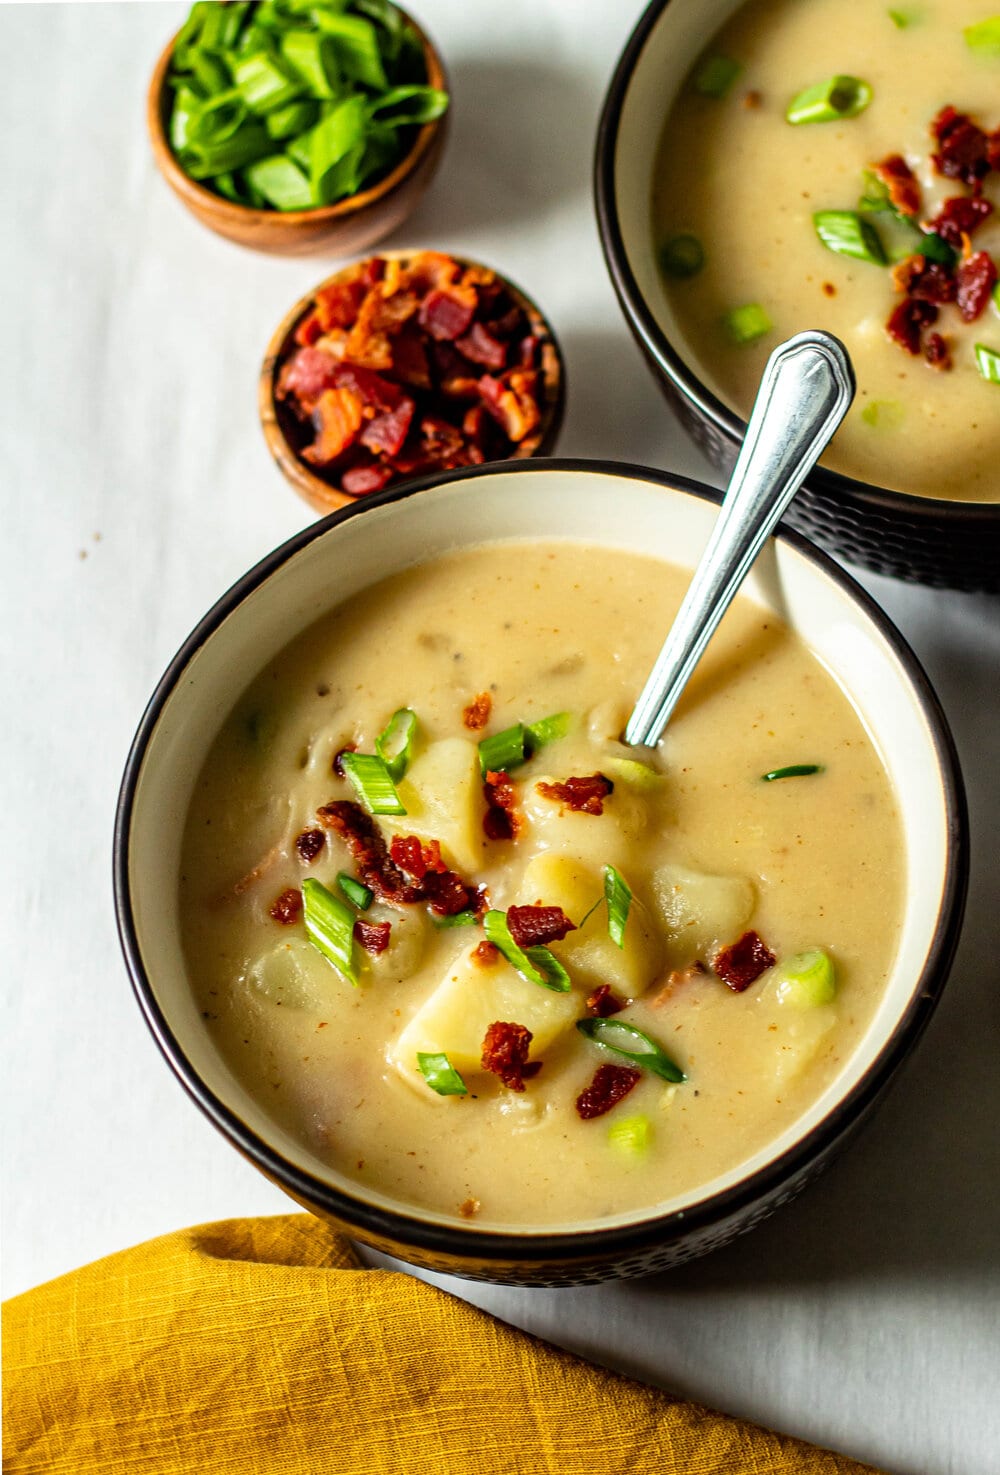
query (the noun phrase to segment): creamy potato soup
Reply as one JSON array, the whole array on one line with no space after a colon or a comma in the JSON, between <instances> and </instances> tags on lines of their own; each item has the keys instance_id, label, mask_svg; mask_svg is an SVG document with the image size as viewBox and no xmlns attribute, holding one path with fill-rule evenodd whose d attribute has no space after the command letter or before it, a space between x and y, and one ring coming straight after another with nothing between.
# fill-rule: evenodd
<instances>
[{"instance_id":1,"label":"creamy potato soup","mask_svg":"<svg viewBox=\"0 0 1000 1475\"><path fill-rule=\"evenodd\" d=\"M666 122L654 178L654 235L665 289L678 327L681 352L715 395L746 417L768 353L786 336L807 328L827 329L845 341L858 375L858 397L822 463L851 477L921 496L983 502L1000 500L1000 291L995 285L1000 249L1000 28L997 0L903 0L896 8L867 0L750 0L712 40L693 68Z\"/></svg>"},{"instance_id":2,"label":"creamy potato soup","mask_svg":"<svg viewBox=\"0 0 1000 1475\"><path fill-rule=\"evenodd\" d=\"M894 957L903 890L901 829L888 776L855 711L824 667L775 616L739 598L723 622L657 751L627 749L618 738L690 576L657 560L571 543L503 543L448 555L394 576L312 626L263 671L222 726L195 789L185 832L181 889L186 954L205 1021L237 1075L275 1119L340 1173L407 1203L489 1224L567 1224L654 1206L740 1164L792 1123L835 1077L870 1020Z\"/></svg>"}]
</instances>

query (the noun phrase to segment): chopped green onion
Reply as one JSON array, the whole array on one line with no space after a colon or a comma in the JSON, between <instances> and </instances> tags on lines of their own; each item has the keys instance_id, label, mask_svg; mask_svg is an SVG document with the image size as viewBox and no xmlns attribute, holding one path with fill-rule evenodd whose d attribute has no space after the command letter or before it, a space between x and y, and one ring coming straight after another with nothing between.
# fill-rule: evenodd
<instances>
[{"instance_id":1,"label":"chopped green onion","mask_svg":"<svg viewBox=\"0 0 1000 1475\"><path fill-rule=\"evenodd\" d=\"M607 1132L608 1141L611 1146L629 1155L640 1156L645 1154L652 1145L654 1134L653 1124L647 1116L638 1114L613 1121Z\"/></svg>"},{"instance_id":2,"label":"chopped green onion","mask_svg":"<svg viewBox=\"0 0 1000 1475\"><path fill-rule=\"evenodd\" d=\"M870 85L862 79L845 75L837 75L803 90L789 104L784 117L789 124L798 125L842 120L856 116L870 104L873 94Z\"/></svg>"},{"instance_id":3,"label":"chopped green onion","mask_svg":"<svg viewBox=\"0 0 1000 1475\"><path fill-rule=\"evenodd\" d=\"M295 101L268 114L265 119L265 125L270 136L276 140L292 138L313 128L319 117L319 105L313 101Z\"/></svg>"},{"instance_id":4,"label":"chopped green onion","mask_svg":"<svg viewBox=\"0 0 1000 1475\"><path fill-rule=\"evenodd\" d=\"M318 880L308 878L302 882L303 919L308 939L337 969L355 987L359 982L355 960L353 932L355 917L353 912Z\"/></svg>"},{"instance_id":5,"label":"chopped green onion","mask_svg":"<svg viewBox=\"0 0 1000 1475\"><path fill-rule=\"evenodd\" d=\"M467 1088L460 1074L453 1068L446 1053L430 1053L418 1052L416 1057L418 1066L427 1085L438 1094L443 1096L468 1094Z\"/></svg>"},{"instance_id":6,"label":"chopped green onion","mask_svg":"<svg viewBox=\"0 0 1000 1475\"><path fill-rule=\"evenodd\" d=\"M952 267L958 261L958 253L941 237L935 233L930 232L923 235L914 248L914 252L923 256L928 260Z\"/></svg>"},{"instance_id":7,"label":"chopped green onion","mask_svg":"<svg viewBox=\"0 0 1000 1475\"><path fill-rule=\"evenodd\" d=\"M360 16L332 12L317 8L312 12L319 27L333 38L341 70L348 77L376 91L386 91L389 85L382 62L376 29L372 23Z\"/></svg>"},{"instance_id":8,"label":"chopped green onion","mask_svg":"<svg viewBox=\"0 0 1000 1475\"><path fill-rule=\"evenodd\" d=\"M1000 351L979 343L974 345L974 349L978 370L983 379L991 383L1000 384Z\"/></svg>"},{"instance_id":9,"label":"chopped green onion","mask_svg":"<svg viewBox=\"0 0 1000 1475\"><path fill-rule=\"evenodd\" d=\"M963 36L967 47L979 55L1000 57L1000 14L986 19L963 29Z\"/></svg>"},{"instance_id":10,"label":"chopped green onion","mask_svg":"<svg viewBox=\"0 0 1000 1475\"><path fill-rule=\"evenodd\" d=\"M882 243L875 228L858 213L844 210L814 212L813 221L817 236L825 247L834 253L884 266L887 260Z\"/></svg>"},{"instance_id":11,"label":"chopped green onion","mask_svg":"<svg viewBox=\"0 0 1000 1475\"><path fill-rule=\"evenodd\" d=\"M993 287L991 295L994 306L999 315L1000 313L1000 280L998 280Z\"/></svg>"},{"instance_id":12,"label":"chopped green onion","mask_svg":"<svg viewBox=\"0 0 1000 1475\"><path fill-rule=\"evenodd\" d=\"M331 111L311 130L310 167L312 183L319 203L330 203L341 195L357 192L357 167L360 162L368 119L366 105L361 95L353 95L334 105Z\"/></svg>"},{"instance_id":13,"label":"chopped green onion","mask_svg":"<svg viewBox=\"0 0 1000 1475\"><path fill-rule=\"evenodd\" d=\"M609 777L639 791L649 791L658 789L664 784L664 775L647 764L633 759L614 757L602 759L602 769Z\"/></svg>"},{"instance_id":14,"label":"chopped green onion","mask_svg":"<svg viewBox=\"0 0 1000 1475\"><path fill-rule=\"evenodd\" d=\"M832 1003L836 993L836 982L834 965L828 954L818 948L794 956L780 963L774 974L778 1001L796 1008L805 1009Z\"/></svg>"},{"instance_id":15,"label":"chopped green onion","mask_svg":"<svg viewBox=\"0 0 1000 1475\"><path fill-rule=\"evenodd\" d=\"M905 412L903 407L898 401L889 401L875 400L867 404L860 412L860 416L863 422L871 427L886 430L896 429L905 421Z\"/></svg>"},{"instance_id":16,"label":"chopped green onion","mask_svg":"<svg viewBox=\"0 0 1000 1475\"><path fill-rule=\"evenodd\" d=\"M702 269L705 259L704 250L698 238L691 234L679 234L665 241L659 250L659 264L665 274L678 279L685 279L693 277Z\"/></svg>"},{"instance_id":17,"label":"chopped green onion","mask_svg":"<svg viewBox=\"0 0 1000 1475\"><path fill-rule=\"evenodd\" d=\"M529 754L542 747L567 735L572 730L575 720L574 714L567 712L560 712L541 719L525 726L526 740L526 750Z\"/></svg>"},{"instance_id":18,"label":"chopped green onion","mask_svg":"<svg viewBox=\"0 0 1000 1475\"><path fill-rule=\"evenodd\" d=\"M526 981L560 992L570 991L571 983L568 973L547 947L539 946L522 949L514 942L509 929L505 911L491 910L484 915L483 924L487 939L495 945L505 959Z\"/></svg>"},{"instance_id":19,"label":"chopped green onion","mask_svg":"<svg viewBox=\"0 0 1000 1475\"><path fill-rule=\"evenodd\" d=\"M724 315L723 324L733 342L740 345L749 343L773 330L773 323L765 310L760 304L752 303L734 308Z\"/></svg>"},{"instance_id":20,"label":"chopped green onion","mask_svg":"<svg viewBox=\"0 0 1000 1475\"><path fill-rule=\"evenodd\" d=\"M247 107L255 113L264 114L284 105L300 96L303 91L303 83L271 55L262 51L236 60L233 69L233 76L238 90Z\"/></svg>"},{"instance_id":21,"label":"chopped green onion","mask_svg":"<svg viewBox=\"0 0 1000 1475\"><path fill-rule=\"evenodd\" d=\"M714 55L707 58L698 71L694 80L695 90L702 95L720 99L725 97L742 70L741 64L722 55Z\"/></svg>"},{"instance_id":22,"label":"chopped green onion","mask_svg":"<svg viewBox=\"0 0 1000 1475\"><path fill-rule=\"evenodd\" d=\"M605 899L608 907L608 933L612 940L620 949L624 947L624 935L632 901L632 891L615 867L607 864L603 869Z\"/></svg>"},{"instance_id":23,"label":"chopped green onion","mask_svg":"<svg viewBox=\"0 0 1000 1475\"><path fill-rule=\"evenodd\" d=\"M445 92L425 85L408 85L394 88L370 104L369 113L372 118L377 117L380 123L396 128L410 126L421 126L442 116L448 106L448 97Z\"/></svg>"},{"instance_id":24,"label":"chopped green onion","mask_svg":"<svg viewBox=\"0 0 1000 1475\"><path fill-rule=\"evenodd\" d=\"M396 711L375 741L376 754L383 760L393 781L398 782L406 772L412 757L412 752L417 730L417 718L413 709L403 708Z\"/></svg>"},{"instance_id":25,"label":"chopped green onion","mask_svg":"<svg viewBox=\"0 0 1000 1475\"><path fill-rule=\"evenodd\" d=\"M276 155L258 160L247 168L246 175L248 184L259 192L268 203L281 210L308 210L314 203L313 191L306 177L291 159L281 155Z\"/></svg>"},{"instance_id":26,"label":"chopped green onion","mask_svg":"<svg viewBox=\"0 0 1000 1475\"><path fill-rule=\"evenodd\" d=\"M480 919L474 910L469 909L455 914L439 916L432 914L432 922L435 927L443 929L477 925Z\"/></svg>"},{"instance_id":27,"label":"chopped green onion","mask_svg":"<svg viewBox=\"0 0 1000 1475\"><path fill-rule=\"evenodd\" d=\"M584 915L581 920L577 925L578 930L582 930L590 918L594 913L602 904L604 900L604 896L600 896L593 904Z\"/></svg>"},{"instance_id":28,"label":"chopped green onion","mask_svg":"<svg viewBox=\"0 0 1000 1475\"><path fill-rule=\"evenodd\" d=\"M923 18L918 10L888 9L887 14L898 29L905 29L918 22Z\"/></svg>"},{"instance_id":29,"label":"chopped green onion","mask_svg":"<svg viewBox=\"0 0 1000 1475\"><path fill-rule=\"evenodd\" d=\"M810 776L824 771L823 765L815 764L791 765L766 772L761 777L762 781L769 782L777 780L795 777Z\"/></svg>"},{"instance_id":30,"label":"chopped green onion","mask_svg":"<svg viewBox=\"0 0 1000 1475\"><path fill-rule=\"evenodd\" d=\"M182 152L180 159L186 173L194 180L208 179L220 173L228 173L241 168L272 152L274 145L264 125L248 121L229 137L216 144L200 144Z\"/></svg>"},{"instance_id":31,"label":"chopped green onion","mask_svg":"<svg viewBox=\"0 0 1000 1475\"><path fill-rule=\"evenodd\" d=\"M368 909L374 898L374 892L355 878L346 873L342 872L337 875L337 885L350 902L354 904L359 910L364 911Z\"/></svg>"},{"instance_id":32,"label":"chopped green onion","mask_svg":"<svg viewBox=\"0 0 1000 1475\"><path fill-rule=\"evenodd\" d=\"M372 815L403 815L407 812L399 797L385 762L376 755L345 752L340 757L340 765L362 803Z\"/></svg>"},{"instance_id":33,"label":"chopped green onion","mask_svg":"<svg viewBox=\"0 0 1000 1475\"><path fill-rule=\"evenodd\" d=\"M631 1025L621 1022L616 1018L589 1017L577 1021L576 1027L587 1039L674 1084L683 1083L687 1078L685 1074L648 1035Z\"/></svg>"},{"instance_id":34,"label":"chopped green onion","mask_svg":"<svg viewBox=\"0 0 1000 1475\"><path fill-rule=\"evenodd\" d=\"M314 97L320 99L331 99L337 96L340 85L340 71L337 63L336 48L331 38L310 30L289 30L280 37L281 54L292 70L305 81Z\"/></svg>"},{"instance_id":35,"label":"chopped green onion","mask_svg":"<svg viewBox=\"0 0 1000 1475\"><path fill-rule=\"evenodd\" d=\"M526 757L525 744L525 729L524 724L518 723L479 742L478 747L482 776L490 771L497 772L506 771L524 762Z\"/></svg>"}]
</instances>

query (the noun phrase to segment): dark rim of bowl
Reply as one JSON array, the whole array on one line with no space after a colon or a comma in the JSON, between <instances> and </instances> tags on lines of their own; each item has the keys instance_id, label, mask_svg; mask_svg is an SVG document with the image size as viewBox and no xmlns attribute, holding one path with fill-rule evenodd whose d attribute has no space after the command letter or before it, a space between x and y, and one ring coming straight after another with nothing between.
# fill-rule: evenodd
<instances>
[{"instance_id":1,"label":"dark rim of bowl","mask_svg":"<svg viewBox=\"0 0 1000 1475\"><path fill-rule=\"evenodd\" d=\"M627 463L565 458L469 466L400 485L336 511L299 532L256 564L222 596L196 627L167 668L147 705L128 755L117 806L114 834L113 881L118 932L136 998L162 1054L192 1099L234 1145L297 1201L317 1207L366 1236L438 1255L459 1263L607 1262L691 1234L760 1202L825 1153L871 1106L925 1026L945 984L959 935L968 877L968 827L964 791L954 744L942 708L916 656L879 606L840 566L793 530L782 528L777 535L849 595L878 631L903 668L932 735L938 763L947 823L947 857L941 902L926 960L905 1008L875 1060L854 1087L806 1136L745 1180L681 1209L605 1229L524 1233L427 1222L415 1211L375 1206L328 1183L285 1159L216 1097L194 1070L159 1006L143 960L133 911L129 873L130 832L135 793L150 740L164 709L191 660L227 617L291 557L341 523L430 488L501 474L584 473L625 477L719 503L721 494L690 479Z\"/></svg>"},{"instance_id":2,"label":"dark rim of bowl","mask_svg":"<svg viewBox=\"0 0 1000 1475\"><path fill-rule=\"evenodd\" d=\"M606 95L597 132L594 165L595 203L603 254L620 305L643 349L683 398L736 447L745 437L747 423L710 393L676 351L655 318L631 270L618 215L615 186L615 158L622 108L643 49L671 0L650 0L621 54ZM881 488L819 466L807 477L806 488L883 516L904 517L927 525L927 535L939 535L942 519L962 528L969 535L982 528L994 534L1000 521L1000 504L929 498Z\"/></svg>"}]
</instances>

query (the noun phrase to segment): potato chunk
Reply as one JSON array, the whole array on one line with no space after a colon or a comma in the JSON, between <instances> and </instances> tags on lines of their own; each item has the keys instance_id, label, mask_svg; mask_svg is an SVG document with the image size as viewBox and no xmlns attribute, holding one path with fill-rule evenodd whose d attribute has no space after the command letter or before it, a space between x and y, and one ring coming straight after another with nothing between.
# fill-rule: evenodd
<instances>
[{"instance_id":1,"label":"potato chunk","mask_svg":"<svg viewBox=\"0 0 1000 1475\"><path fill-rule=\"evenodd\" d=\"M272 1003L287 1008L319 1012L324 1010L338 991L351 992L350 986L312 945L305 938L293 937L281 941L249 962L242 971L241 981L248 983Z\"/></svg>"},{"instance_id":2,"label":"potato chunk","mask_svg":"<svg viewBox=\"0 0 1000 1475\"><path fill-rule=\"evenodd\" d=\"M459 1072L480 1072L483 1043L489 1026L497 1020L522 1024L533 1034L530 1055L534 1060L585 1011L583 998L576 990L561 994L523 980L502 957L485 966L473 957L473 946L466 945L450 966L440 984L418 1010L389 1050L391 1062L407 1077L419 1077L416 1058L418 1052L444 1052Z\"/></svg>"},{"instance_id":3,"label":"potato chunk","mask_svg":"<svg viewBox=\"0 0 1000 1475\"><path fill-rule=\"evenodd\" d=\"M602 815L575 812L557 800L546 798L538 792L537 784L559 782L557 777L540 774L523 783L521 805L527 821L527 838L533 847L579 858L597 870L607 863L624 869L633 841L643 834L649 822L648 799L618 782L612 793L604 798ZM592 764L584 770L589 773L594 771Z\"/></svg>"},{"instance_id":4,"label":"potato chunk","mask_svg":"<svg viewBox=\"0 0 1000 1475\"><path fill-rule=\"evenodd\" d=\"M653 886L657 909L667 934L668 950L672 964L683 965L698 957L710 964L721 948L741 935L750 919L755 901L753 884L745 878L708 875L671 863L660 868L654 873Z\"/></svg>"},{"instance_id":5,"label":"potato chunk","mask_svg":"<svg viewBox=\"0 0 1000 1475\"><path fill-rule=\"evenodd\" d=\"M439 840L447 861L466 874L474 873L481 863L485 840L481 826L484 809L477 746L461 738L450 738L433 743L413 760L404 779L396 787L407 812L405 816L380 818L380 823L396 834L415 834L423 840Z\"/></svg>"},{"instance_id":6,"label":"potato chunk","mask_svg":"<svg viewBox=\"0 0 1000 1475\"><path fill-rule=\"evenodd\" d=\"M659 976L663 961L663 947L653 918L639 896L634 893L621 949L608 935L607 910L603 902L603 868L577 858L548 851L535 857L527 866L520 888L521 903L559 906L578 928L550 946L569 972L574 982L589 989L605 983L630 998L640 995ZM578 924L598 899L601 903L581 928ZM621 874L632 885L626 868Z\"/></svg>"}]
</instances>

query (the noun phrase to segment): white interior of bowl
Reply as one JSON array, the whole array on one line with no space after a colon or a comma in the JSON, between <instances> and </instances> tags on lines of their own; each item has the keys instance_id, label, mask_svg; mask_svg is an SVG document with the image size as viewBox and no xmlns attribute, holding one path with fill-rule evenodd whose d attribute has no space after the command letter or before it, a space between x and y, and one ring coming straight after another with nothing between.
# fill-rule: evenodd
<instances>
[{"instance_id":1,"label":"white interior of bowl","mask_svg":"<svg viewBox=\"0 0 1000 1475\"><path fill-rule=\"evenodd\" d=\"M254 675L310 622L377 579L447 549L480 544L485 530L501 528L520 539L563 539L572 528L574 540L619 548L694 566L716 517L714 505L689 494L610 472L540 467L511 472L498 469L348 519L324 533L287 561L228 615L191 659L165 705L147 747L134 798L128 865L136 937L157 1003L195 1072L221 1102L285 1159L355 1198L360 1191L277 1127L240 1084L215 1048L189 987L181 945L177 883L183 826L193 783L222 721ZM817 1125L872 1066L917 990L941 909L946 872L947 816L934 736L897 656L865 613L833 578L787 544L772 543L747 580L745 593L792 623L846 689L891 769L905 832L909 884L898 956L880 1006L860 1044L835 1081L803 1119L754 1157L707 1184L699 1194L666 1200L647 1211L563 1229L604 1228L676 1209L731 1186L787 1150ZM366 1201L399 1209L401 1204L366 1191ZM510 1231L521 1236L560 1228L549 1224ZM451 1218L417 1210L424 1221L455 1223Z\"/></svg>"}]
</instances>

